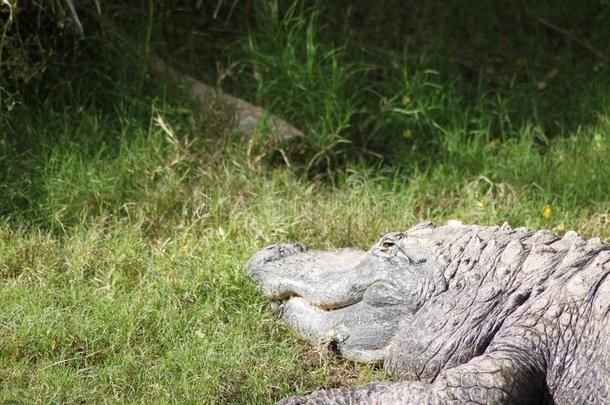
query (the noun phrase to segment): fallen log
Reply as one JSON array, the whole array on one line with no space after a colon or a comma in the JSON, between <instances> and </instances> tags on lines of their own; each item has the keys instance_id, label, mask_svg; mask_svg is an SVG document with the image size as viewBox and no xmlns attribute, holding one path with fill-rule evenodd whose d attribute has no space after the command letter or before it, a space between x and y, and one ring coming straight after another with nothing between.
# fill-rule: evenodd
<instances>
[{"instance_id":1,"label":"fallen log","mask_svg":"<svg viewBox=\"0 0 610 405\"><path fill-rule=\"evenodd\" d=\"M277 140L286 140L304 136L303 132L286 121L261 107L229 94L178 71L167 65L163 59L151 53L149 49L142 50L138 47L133 45L126 35L110 20L100 13L98 7L95 11L90 7L82 6L85 11L110 33L114 34L117 40L125 45L137 57L147 64L150 72L165 79L171 84L181 87L192 101L206 109L219 104L224 115L234 119L238 130L247 136L252 136L257 128L265 126L271 131L271 135Z\"/></svg>"},{"instance_id":2,"label":"fallen log","mask_svg":"<svg viewBox=\"0 0 610 405\"><path fill-rule=\"evenodd\" d=\"M303 132L281 118L269 112L263 108L226 93L185 74L181 73L170 67L159 56L150 56L150 69L152 73L163 77L171 84L178 86L184 90L189 98L194 102L202 105L202 107L207 108L215 103L220 105L223 114L230 118L234 118L237 128L247 136L251 136L257 128L266 125L276 139L283 140L304 136Z\"/></svg>"}]
</instances>

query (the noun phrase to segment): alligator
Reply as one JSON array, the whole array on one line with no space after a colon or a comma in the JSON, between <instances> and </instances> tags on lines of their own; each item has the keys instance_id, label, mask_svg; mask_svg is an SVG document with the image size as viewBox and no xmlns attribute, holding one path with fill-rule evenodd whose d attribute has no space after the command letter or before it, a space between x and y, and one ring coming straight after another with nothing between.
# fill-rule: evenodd
<instances>
[{"instance_id":1,"label":"alligator","mask_svg":"<svg viewBox=\"0 0 610 405\"><path fill-rule=\"evenodd\" d=\"M404 232L392 232L385 235L368 251L349 248L326 251L309 249L300 243L275 244L255 254L248 264L249 274L259 289L272 300L271 308L302 337L312 342L330 344L341 356L355 361L380 362L392 376L392 381L380 381L360 386L318 390L305 396L282 399L281 404L324 403L419 404L469 403L486 404L610 404L610 246L597 238L585 240L571 230L561 237L548 230L534 231L505 225L492 227L456 224L437 226L431 223L421 223Z\"/></svg>"}]
</instances>

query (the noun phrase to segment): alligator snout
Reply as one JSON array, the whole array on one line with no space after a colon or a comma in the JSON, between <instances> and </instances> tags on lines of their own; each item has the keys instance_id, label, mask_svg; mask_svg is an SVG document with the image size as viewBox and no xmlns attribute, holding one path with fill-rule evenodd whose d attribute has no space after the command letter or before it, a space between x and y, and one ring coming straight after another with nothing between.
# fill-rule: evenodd
<instances>
[{"instance_id":1,"label":"alligator snout","mask_svg":"<svg viewBox=\"0 0 610 405\"><path fill-rule=\"evenodd\" d=\"M280 316L283 321L297 329L300 335L314 342L336 342L338 350L348 358L366 361L376 361L382 359L389 340L396 330L405 310L404 305L388 305L387 301L378 297L386 291L385 286L391 284L380 282L397 271L395 264L385 256L350 248L325 251L309 249L299 243L287 243L269 246L255 254L248 265L250 275L257 286L271 301L271 310ZM395 293L389 293L396 300ZM372 304L366 302L367 296Z\"/></svg>"},{"instance_id":2,"label":"alligator snout","mask_svg":"<svg viewBox=\"0 0 610 405\"><path fill-rule=\"evenodd\" d=\"M371 282L371 269L364 268L360 265L367 256L365 252L355 249L340 249L329 251L311 250L299 243L289 243L273 245L260 251L253 256L248 267L250 275L261 291L271 299L282 300L295 296L302 297L312 304L325 309L332 309L346 306L360 301L365 289Z\"/></svg>"},{"instance_id":3,"label":"alligator snout","mask_svg":"<svg viewBox=\"0 0 610 405\"><path fill-rule=\"evenodd\" d=\"M283 259L295 254L304 252L309 249L296 241L291 243L285 243L272 245L256 253L251 259L248 266L250 272L256 271L256 269L268 263Z\"/></svg>"}]
</instances>

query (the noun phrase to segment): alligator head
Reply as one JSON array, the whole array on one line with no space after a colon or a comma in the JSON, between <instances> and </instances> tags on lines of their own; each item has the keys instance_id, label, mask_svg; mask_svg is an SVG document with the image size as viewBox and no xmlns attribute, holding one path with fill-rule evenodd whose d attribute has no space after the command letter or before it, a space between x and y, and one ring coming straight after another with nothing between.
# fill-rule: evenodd
<instances>
[{"instance_id":1,"label":"alligator head","mask_svg":"<svg viewBox=\"0 0 610 405\"><path fill-rule=\"evenodd\" d=\"M299 243L274 245L254 255L249 266L250 274L261 291L273 299L282 319L308 340L333 342L342 356L359 361L384 361L384 369L404 381L318 391L306 397L288 398L285 403L445 403L453 401L479 403L608 403L610 307L610 247L597 239L585 241L572 231L560 238L548 231L533 232L525 228L450 225L438 227L421 223L408 231L386 234L368 251L345 249L330 251L309 250Z\"/></svg>"},{"instance_id":2,"label":"alligator head","mask_svg":"<svg viewBox=\"0 0 610 405\"><path fill-rule=\"evenodd\" d=\"M300 335L311 341L332 343L344 357L359 361L379 361L386 357L389 341L420 307L428 294L436 289L446 289L446 285L437 285L432 281L443 277L432 277L438 267L436 261L431 259L429 243L401 232L394 232L383 236L368 252L350 248L328 251L311 250L298 243L272 245L254 255L249 264L250 275L262 292L273 300L272 308L278 312L284 322L296 328ZM429 225L420 225L420 229Z\"/></svg>"}]
</instances>

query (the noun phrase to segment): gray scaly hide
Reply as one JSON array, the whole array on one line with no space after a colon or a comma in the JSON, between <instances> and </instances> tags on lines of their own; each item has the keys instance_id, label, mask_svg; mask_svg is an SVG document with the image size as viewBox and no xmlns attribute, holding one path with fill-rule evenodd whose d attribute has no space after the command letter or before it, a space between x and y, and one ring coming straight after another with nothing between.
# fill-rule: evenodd
<instances>
[{"instance_id":1,"label":"gray scaly hide","mask_svg":"<svg viewBox=\"0 0 610 405\"><path fill-rule=\"evenodd\" d=\"M255 254L249 264L250 275L261 291L273 301L272 307L286 323L296 328L300 335L313 342L333 342L342 356L358 361L383 361L384 367L400 382L386 382L314 392L307 396L284 399L285 404L312 403L412 403L416 404L458 402L513 404L544 403L570 404L583 403L610 404L610 247L597 239L585 241L572 231L560 238L549 231L533 232L524 228L465 226L435 226L425 222L405 232L395 232L385 235L367 252L354 249L326 251L310 250L298 243L274 245Z\"/></svg>"}]
</instances>

